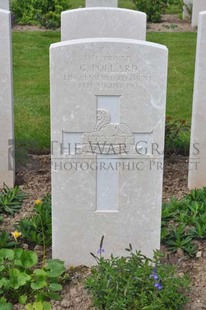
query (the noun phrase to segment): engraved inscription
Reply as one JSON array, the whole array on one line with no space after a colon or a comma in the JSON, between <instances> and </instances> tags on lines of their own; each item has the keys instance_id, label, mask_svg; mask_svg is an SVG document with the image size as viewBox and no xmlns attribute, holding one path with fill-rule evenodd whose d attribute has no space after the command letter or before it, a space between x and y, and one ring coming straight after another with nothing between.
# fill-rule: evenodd
<instances>
[{"instance_id":1,"label":"engraved inscription","mask_svg":"<svg viewBox=\"0 0 206 310\"><path fill-rule=\"evenodd\" d=\"M108 155L121 154L124 150L124 153L128 153L134 146L134 136L128 126L124 124L111 123L111 117L108 111L103 109L99 109L101 110L97 110L97 120L96 124L92 133L85 133L83 136L83 142L84 146L83 148L84 152L88 153L92 153Z\"/></svg>"},{"instance_id":2,"label":"engraved inscription","mask_svg":"<svg viewBox=\"0 0 206 310\"><path fill-rule=\"evenodd\" d=\"M140 72L136 61L133 56L104 56L86 55L80 59L80 63L77 72L66 72L64 75L64 80L73 83L75 87L82 89L92 89L95 87L102 89L134 89L137 85L151 82L152 77L151 72Z\"/></svg>"}]
</instances>

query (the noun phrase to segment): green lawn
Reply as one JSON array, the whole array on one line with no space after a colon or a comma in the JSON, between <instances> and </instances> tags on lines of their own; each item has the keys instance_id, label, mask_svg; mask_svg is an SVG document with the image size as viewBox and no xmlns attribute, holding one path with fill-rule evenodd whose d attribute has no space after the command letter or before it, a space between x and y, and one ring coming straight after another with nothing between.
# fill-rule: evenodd
<instances>
[{"instance_id":1,"label":"green lawn","mask_svg":"<svg viewBox=\"0 0 206 310\"><path fill-rule=\"evenodd\" d=\"M119 0L118 2L118 6L121 8L135 9L134 8L134 4L132 0ZM85 5L85 0L70 0L70 3L73 9L81 7L84 7Z\"/></svg>"},{"instance_id":2,"label":"green lawn","mask_svg":"<svg viewBox=\"0 0 206 310\"><path fill-rule=\"evenodd\" d=\"M14 87L15 109L15 132L17 145L25 146L30 149L49 149L50 134L49 89L49 47L51 43L58 42L60 39L60 33L56 32L13 32L13 50L14 72Z\"/></svg>"},{"instance_id":3,"label":"green lawn","mask_svg":"<svg viewBox=\"0 0 206 310\"><path fill-rule=\"evenodd\" d=\"M50 32L13 32L14 84L15 110L15 131L17 146L21 145L27 149L45 151L49 149L50 133L49 89L49 44L60 41L60 32ZM195 57L196 33L148 33L146 40L163 44L169 48L169 73L168 88L167 115L171 116L175 119L185 119L190 124L192 101L194 66Z\"/></svg>"},{"instance_id":4,"label":"green lawn","mask_svg":"<svg viewBox=\"0 0 206 310\"><path fill-rule=\"evenodd\" d=\"M195 57L196 43L196 33L148 33L147 40L153 42L163 44L167 46L169 50L169 61L168 84L167 109L167 114L175 119L184 119L190 124L191 120L193 88L194 74Z\"/></svg>"}]
</instances>

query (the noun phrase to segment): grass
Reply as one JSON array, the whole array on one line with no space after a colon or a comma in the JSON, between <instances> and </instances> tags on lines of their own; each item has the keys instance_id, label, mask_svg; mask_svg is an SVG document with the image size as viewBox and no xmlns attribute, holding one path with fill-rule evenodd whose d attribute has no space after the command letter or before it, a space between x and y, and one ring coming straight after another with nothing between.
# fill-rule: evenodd
<instances>
[{"instance_id":1,"label":"grass","mask_svg":"<svg viewBox=\"0 0 206 310\"><path fill-rule=\"evenodd\" d=\"M60 41L60 34L57 32L15 32L13 35L13 50L14 72L14 86L15 108L15 130L17 146L33 150L39 150L43 151L49 149L50 133L49 100L49 47L51 43Z\"/></svg>"},{"instance_id":2,"label":"grass","mask_svg":"<svg viewBox=\"0 0 206 310\"><path fill-rule=\"evenodd\" d=\"M13 32L14 82L15 112L15 126L16 142L18 149L29 150L42 153L49 150L50 142L50 120L49 97L49 44L60 41L60 32ZM196 33L148 33L147 38L148 41L160 43L166 45L169 49L169 73L168 88L167 115L171 116L175 119L184 119L190 124L191 115L193 83L195 55Z\"/></svg>"},{"instance_id":3,"label":"grass","mask_svg":"<svg viewBox=\"0 0 206 310\"><path fill-rule=\"evenodd\" d=\"M184 119L190 124L191 120L192 104L193 89L194 75L195 55L196 45L196 33L148 33L147 40L153 42L162 44L167 46L169 50L169 61L168 84L167 109L167 115L175 119Z\"/></svg>"},{"instance_id":4,"label":"grass","mask_svg":"<svg viewBox=\"0 0 206 310\"><path fill-rule=\"evenodd\" d=\"M134 9L135 6L132 0L119 0L118 2L118 6L121 8ZM85 7L85 0L70 0L70 3L73 9L81 7Z\"/></svg>"}]
</instances>

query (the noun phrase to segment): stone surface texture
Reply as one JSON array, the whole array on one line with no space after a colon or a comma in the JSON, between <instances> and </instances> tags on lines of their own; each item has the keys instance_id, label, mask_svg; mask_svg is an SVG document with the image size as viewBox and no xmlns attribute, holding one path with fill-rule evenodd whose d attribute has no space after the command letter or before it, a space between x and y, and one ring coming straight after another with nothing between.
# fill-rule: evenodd
<instances>
[{"instance_id":1,"label":"stone surface texture","mask_svg":"<svg viewBox=\"0 0 206 310\"><path fill-rule=\"evenodd\" d=\"M83 38L113 37L120 38L134 39L141 40L146 40L146 14L141 12L131 10L114 8L87 8L85 9L79 9L64 11L61 15L61 41Z\"/></svg>"},{"instance_id":2,"label":"stone surface texture","mask_svg":"<svg viewBox=\"0 0 206 310\"><path fill-rule=\"evenodd\" d=\"M104 255L108 258L112 252L115 256L126 255L125 249L131 242L134 249L142 250L145 255L152 256L154 249L160 248L160 233L161 219L164 135L168 52L166 47L156 44L136 40L113 38L95 38L69 41L53 44L50 51L51 115L51 134L53 143L52 154L52 190L53 212L53 257L65 260L67 265L92 265L96 263L89 253L97 254L101 237L104 235ZM101 154L97 148L89 150L89 145L97 143L107 151ZM68 144L70 138L73 143L77 140L76 153L70 150ZM116 146L121 143L127 147L121 152ZM101 200L107 201L108 195L112 199L103 207ZM115 144L115 150L108 147Z\"/></svg>"},{"instance_id":3,"label":"stone surface texture","mask_svg":"<svg viewBox=\"0 0 206 310\"><path fill-rule=\"evenodd\" d=\"M206 1L204 0L193 0L192 18L192 27L197 27L198 25L198 23L199 13L203 11L206 11Z\"/></svg>"},{"instance_id":4,"label":"stone surface texture","mask_svg":"<svg viewBox=\"0 0 206 310\"><path fill-rule=\"evenodd\" d=\"M118 1L116 0L86 0L86 7L117 7L118 5Z\"/></svg>"},{"instance_id":5,"label":"stone surface texture","mask_svg":"<svg viewBox=\"0 0 206 310\"><path fill-rule=\"evenodd\" d=\"M0 0L0 9L7 10L9 11L10 7L10 1L8 0Z\"/></svg>"},{"instance_id":6,"label":"stone surface texture","mask_svg":"<svg viewBox=\"0 0 206 310\"><path fill-rule=\"evenodd\" d=\"M192 10L193 0L184 0L183 11L183 18L184 20L188 20L193 16L190 16L190 14L188 10Z\"/></svg>"},{"instance_id":7,"label":"stone surface texture","mask_svg":"<svg viewBox=\"0 0 206 310\"><path fill-rule=\"evenodd\" d=\"M197 47L196 55L195 74L194 89L193 100L192 123L191 130L190 153L189 175L188 180L188 185L190 189L206 186L206 141L205 137L206 117L206 89L205 85L206 81L206 59L205 55L206 47L206 12L202 12L199 17Z\"/></svg>"},{"instance_id":8,"label":"stone surface texture","mask_svg":"<svg viewBox=\"0 0 206 310\"><path fill-rule=\"evenodd\" d=\"M2 187L4 182L10 187L13 187L14 183L14 149L13 140L14 136L13 131L13 105L12 72L12 62L11 39L11 16L9 11L4 10L0 10L0 75L0 129L1 134L0 137L0 188Z\"/></svg>"}]
</instances>

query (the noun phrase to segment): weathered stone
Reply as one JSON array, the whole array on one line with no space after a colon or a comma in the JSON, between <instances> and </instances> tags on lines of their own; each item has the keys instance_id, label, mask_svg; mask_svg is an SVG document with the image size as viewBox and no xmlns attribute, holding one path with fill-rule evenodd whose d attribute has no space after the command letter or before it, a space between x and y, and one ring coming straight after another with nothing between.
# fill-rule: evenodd
<instances>
[{"instance_id":1,"label":"weathered stone","mask_svg":"<svg viewBox=\"0 0 206 310\"><path fill-rule=\"evenodd\" d=\"M112 37L121 38L133 39L142 40L146 40L146 14L141 12L130 10L125 9L109 8L89 8L83 9L70 10L62 12L61 17L61 41L63 41L84 38Z\"/></svg>"},{"instance_id":2,"label":"weathered stone","mask_svg":"<svg viewBox=\"0 0 206 310\"><path fill-rule=\"evenodd\" d=\"M183 11L183 18L184 20L188 20L192 18L192 12L193 0L184 0Z\"/></svg>"},{"instance_id":3,"label":"weathered stone","mask_svg":"<svg viewBox=\"0 0 206 310\"><path fill-rule=\"evenodd\" d=\"M177 255L180 257L184 257L185 255L184 256L184 251L180 248L178 248L177 251Z\"/></svg>"},{"instance_id":4,"label":"weathered stone","mask_svg":"<svg viewBox=\"0 0 206 310\"><path fill-rule=\"evenodd\" d=\"M86 7L117 7L118 3L118 0L86 0Z\"/></svg>"},{"instance_id":5,"label":"weathered stone","mask_svg":"<svg viewBox=\"0 0 206 310\"><path fill-rule=\"evenodd\" d=\"M196 254L196 258L201 258L202 256L202 251L198 251Z\"/></svg>"},{"instance_id":6,"label":"weathered stone","mask_svg":"<svg viewBox=\"0 0 206 310\"><path fill-rule=\"evenodd\" d=\"M0 133L1 131L0 140L0 189L5 182L10 188L14 186L14 135L13 112L13 104L12 71L12 60L11 37L11 16L9 11L3 10L0 9Z\"/></svg>"},{"instance_id":7,"label":"weathered stone","mask_svg":"<svg viewBox=\"0 0 206 310\"><path fill-rule=\"evenodd\" d=\"M193 101L192 122L191 129L190 152L189 168L188 183L189 189L200 188L206 185L206 145L205 141L206 113L206 89L205 85L206 77L206 59L205 55L206 45L206 12L200 13L198 29L197 47L196 54L195 74L194 87Z\"/></svg>"},{"instance_id":8,"label":"weathered stone","mask_svg":"<svg viewBox=\"0 0 206 310\"><path fill-rule=\"evenodd\" d=\"M96 254L101 237L105 235L103 254L108 258L112 252L115 256L127 255L125 249L131 242L134 249L141 250L147 256L153 256L153 250L160 248L160 236L162 193L163 159L167 73L167 63L168 53L166 47L159 45L142 41L113 38L96 38L67 41L52 45L50 53L51 87L51 107L53 152L52 157L52 192L53 214L53 257L62 259L69 265L91 265L96 263L89 252Z\"/></svg>"},{"instance_id":9,"label":"weathered stone","mask_svg":"<svg viewBox=\"0 0 206 310\"><path fill-rule=\"evenodd\" d=\"M204 0L193 0L192 15L192 27L197 27L198 25L198 23L199 13L203 11L206 11L206 1Z\"/></svg>"},{"instance_id":10,"label":"weathered stone","mask_svg":"<svg viewBox=\"0 0 206 310\"><path fill-rule=\"evenodd\" d=\"M22 244L22 248L25 250L28 250L29 247L28 244Z\"/></svg>"},{"instance_id":11,"label":"weathered stone","mask_svg":"<svg viewBox=\"0 0 206 310\"><path fill-rule=\"evenodd\" d=\"M0 9L9 11L10 9L10 1L8 0L0 0Z\"/></svg>"}]
</instances>

